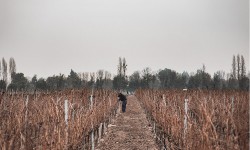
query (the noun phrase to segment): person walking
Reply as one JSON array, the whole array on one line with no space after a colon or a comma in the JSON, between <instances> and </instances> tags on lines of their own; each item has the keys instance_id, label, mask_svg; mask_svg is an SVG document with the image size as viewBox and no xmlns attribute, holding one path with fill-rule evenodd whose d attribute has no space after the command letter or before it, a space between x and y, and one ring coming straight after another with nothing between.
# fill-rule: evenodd
<instances>
[{"instance_id":1,"label":"person walking","mask_svg":"<svg viewBox=\"0 0 250 150\"><path fill-rule=\"evenodd\" d=\"M122 100L122 112L124 113L126 110L127 99L125 95L121 93L118 94L118 98L121 102Z\"/></svg>"}]
</instances>

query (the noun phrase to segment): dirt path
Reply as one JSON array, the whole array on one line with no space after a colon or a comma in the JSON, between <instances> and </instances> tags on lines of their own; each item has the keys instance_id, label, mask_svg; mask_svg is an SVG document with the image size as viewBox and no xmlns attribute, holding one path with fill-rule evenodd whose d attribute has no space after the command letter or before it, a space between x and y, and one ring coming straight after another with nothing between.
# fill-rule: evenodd
<instances>
[{"instance_id":1,"label":"dirt path","mask_svg":"<svg viewBox=\"0 0 250 150\"><path fill-rule=\"evenodd\" d=\"M109 125L108 132L96 147L97 150L152 150L157 150L158 148L156 144L148 122L145 114L138 101L135 96L128 96L127 99L127 108L125 113L121 113L111 122L113 123Z\"/></svg>"}]
</instances>

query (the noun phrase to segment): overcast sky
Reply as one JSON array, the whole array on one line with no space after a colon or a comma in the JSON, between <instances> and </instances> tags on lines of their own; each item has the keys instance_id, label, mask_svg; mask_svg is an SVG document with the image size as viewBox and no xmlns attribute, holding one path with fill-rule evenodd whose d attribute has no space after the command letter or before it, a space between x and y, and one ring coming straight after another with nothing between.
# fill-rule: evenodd
<instances>
[{"instance_id":1,"label":"overcast sky","mask_svg":"<svg viewBox=\"0 0 250 150\"><path fill-rule=\"evenodd\" d=\"M8 59L13 56L17 65L17 72L22 72L27 76L31 77L36 74L40 77L45 77L56 74L62 73L68 75L71 69L77 72L94 72L100 69L109 70L112 74L116 73L119 56L125 57L128 64L128 73L130 74L137 70L141 70L146 67L150 67L153 70L168 68L181 72L185 71L194 72L205 64L208 72L212 74L218 70L223 70L227 72L231 71L232 57L235 54L240 54L244 56L248 67L249 61L249 0L243 0L137 0L0 0L0 58Z\"/></svg>"}]
</instances>

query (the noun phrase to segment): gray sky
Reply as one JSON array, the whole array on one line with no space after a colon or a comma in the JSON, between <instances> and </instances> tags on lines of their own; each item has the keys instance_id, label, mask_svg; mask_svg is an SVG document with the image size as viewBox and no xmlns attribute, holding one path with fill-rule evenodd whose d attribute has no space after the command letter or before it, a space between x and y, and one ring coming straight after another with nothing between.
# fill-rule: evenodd
<instances>
[{"instance_id":1,"label":"gray sky","mask_svg":"<svg viewBox=\"0 0 250 150\"><path fill-rule=\"evenodd\" d=\"M63 73L68 75L71 68L77 72L94 72L100 69L109 70L112 74L116 73L119 56L125 57L127 61L129 74L137 70L141 70L146 67L150 67L153 70L168 68L181 72L185 71L194 72L205 64L208 72L212 74L218 70L223 70L230 73L233 54L242 54L245 58L246 64L249 64L249 0L162 0L93 0L0 0L0 57L7 59L14 57L17 64L17 71L31 77L36 74L40 77L46 77L55 74Z\"/></svg>"}]
</instances>

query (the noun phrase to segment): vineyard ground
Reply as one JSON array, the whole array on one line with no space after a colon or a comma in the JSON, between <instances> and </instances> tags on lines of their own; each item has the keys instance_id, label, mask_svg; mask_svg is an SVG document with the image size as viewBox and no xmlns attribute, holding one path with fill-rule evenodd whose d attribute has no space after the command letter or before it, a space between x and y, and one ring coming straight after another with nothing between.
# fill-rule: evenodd
<instances>
[{"instance_id":1,"label":"vineyard ground","mask_svg":"<svg viewBox=\"0 0 250 150\"><path fill-rule=\"evenodd\" d=\"M108 133L101 139L96 148L96 150L148 150L146 149L153 150L157 150L158 148L155 142L154 136L152 132L152 128L146 118L146 115L140 105L136 97L132 95L127 97L127 109L125 113L119 113L109 126L108 131Z\"/></svg>"}]
</instances>

